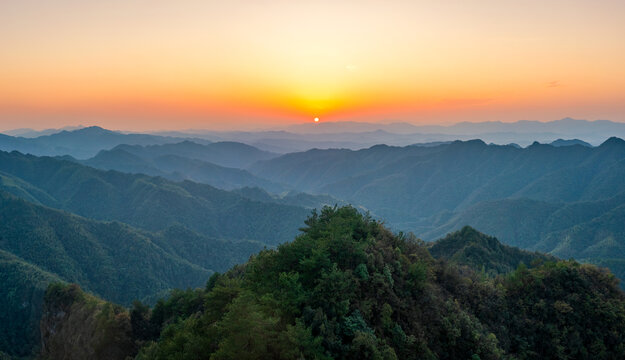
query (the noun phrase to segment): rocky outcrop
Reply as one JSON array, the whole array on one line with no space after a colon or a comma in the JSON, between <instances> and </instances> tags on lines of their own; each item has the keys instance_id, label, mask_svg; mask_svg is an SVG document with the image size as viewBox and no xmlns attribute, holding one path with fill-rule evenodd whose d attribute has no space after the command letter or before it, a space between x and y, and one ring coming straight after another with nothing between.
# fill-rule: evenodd
<instances>
[{"instance_id":1,"label":"rocky outcrop","mask_svg":"<svg viewBox=\"0 0 625 360\"><path fill-rule=\"evenodd\" d=\"M126 309L118 305L103 301L83 292L78 285L51 284L46 292L43 313L40 325L41 335L41 359L52 360L72 360L76 359L103 360L123 360L136 354L137 349L133 339L129 313Z\"/></svg>"}]
</instances>

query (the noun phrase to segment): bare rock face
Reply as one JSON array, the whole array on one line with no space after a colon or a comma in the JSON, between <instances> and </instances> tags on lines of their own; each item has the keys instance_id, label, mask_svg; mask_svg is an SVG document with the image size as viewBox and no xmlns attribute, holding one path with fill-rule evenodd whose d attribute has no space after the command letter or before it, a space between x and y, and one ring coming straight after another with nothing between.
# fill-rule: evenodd
<instances>
[{"instance_id":1,"label":"bare rock face","mask_svg":"<svg viewBox=\"0 0 625 360\"><path fill-rule=\"evenodd\" d=\"M45 296L43 314L40 325L41 335L41 359L54 360L72 360L76 359L103 360L123 360L136 354L137 348L132 336L132 331L128 311L122 307L103 301L83 292L78 285L72 285L52 284L48 289Z\"/></svg>"}]
</instances>

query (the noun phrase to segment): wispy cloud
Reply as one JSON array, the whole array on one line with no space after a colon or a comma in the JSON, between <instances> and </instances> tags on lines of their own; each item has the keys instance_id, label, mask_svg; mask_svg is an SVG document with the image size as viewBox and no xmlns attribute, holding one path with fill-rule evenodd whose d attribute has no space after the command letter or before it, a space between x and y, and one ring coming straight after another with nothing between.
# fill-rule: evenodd
<instances>
[{"instance_id":1,"label":"wispy cloud","mask_svg":"<svg viewBox=\"0 0 625 360\"><path fill-rule=\"evenodd\" d=\"M560 82L561 81L553 80L555 81L551 81L546 84L546 87L553 88L562 86Z\"/></svg>"}]
</instances>

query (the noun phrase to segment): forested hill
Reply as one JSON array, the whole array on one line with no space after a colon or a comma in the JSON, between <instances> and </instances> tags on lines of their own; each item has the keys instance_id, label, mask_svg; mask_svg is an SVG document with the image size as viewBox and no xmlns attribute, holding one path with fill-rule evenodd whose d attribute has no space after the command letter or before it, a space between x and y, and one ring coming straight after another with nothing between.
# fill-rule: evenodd
<instances>
[{"instance_id":1,"label":"forested hill","mask_svg":"<svg viewBox=\"0 0 625 360\"><path fill-rule=\"evenodd\" d=\"M492 276L512 272L522 264L526 266L532 266L541 264L547 261L556 261L555 257L536 252L530 252L501 244L496 238L484 234L466 225L459 231L449 234L443 238L431 243L428 249L431 255L437 258L444 259L460 265L465 265L483 272Z\"/></svg>"},{"instance_id":2,"label":"forested hill","mask_svg":"<svg viewBox=\"0 0 625 360\"><path fill-rule=\"evenodd\" d=\"M506 359L619 359L625 357L625 296L612 275L591 265L581 265L571 261L547 261L488 278L478 271L431 257L425 244L411 237L394 235L377 222L349 207L327 208L307 219L302 235L274 250L264 250L248 262L221 275L212 275L204 289L174 292L169 299L161 301L151 309L137 302L129 313L102 304L92 307L107 320L99 330L88 323L83 326L71 326L72 319L89 312L84 295L74 287L55 286L49 290L45 307L53 312L61 306L64 316L54 318L46 314L42 329L64 329L58 333L44 332L44 343L55 344L46 354L51 360L71 355L71 348L84 354L87 347L75 348L76 341L101 344L108 351L88 355L93 359L123 359L138 352L136 359ZM492 239L468 229L452 236L455 244L468 235L467 243L475 243L475 237L486 239L491 249L503 249ZM505 250L506 254L494 254L507 257L515 253Z\"/></svg>"},{"instance_id":3,"label":"forested hill","mask_svg":"<svg viewBox=\"0 0 625 360\"><path fill-rule=\"evenodd\" d=\"M63 281L79 283L85 288L107 299L128 304L134 299L157 295L175 287L198 286L209 275L210 271L187 261L158 247L149 235L118 223L100 223L63 212L28 203L4 192L0 192L0 295L0 306L3 310L0 323L0 350L13 355L27 355L39 342L38 326L41 315L44 289L52 282Z\"/></svg>"},{"instance_id":4,"label":"forested hill","mask_svg":"<svg viewBox=\"0 0 625 360\"><path fill-rule=\"evenodd\" d=\"M256 240L271 245L289 240L297 233L297 229L310 210L301 207L250 200L236 193L217 189L208 185L188 181L174 182L162 178L99 170L73 162L47 157L37 157L16 152L0 152L0 188L24 198L47 206L69 211L85 217L108 221L115 220L151 231L160 231L174 225L181 225L201 234L215 238Z\"/></svg>"},{"instance_id":5,"label":"forested hill","mask_svg":"<svg viewBox=\"0 0 625 360\"><path fill-rule=\"evenodd\" d=\"M99 222L27 202L0 190L0 306L3 310L0 320L0 350L13 355L27 355L39 342L39 322L41 315L44 289L52 282L64 281L78 283L84 288L108 300L127 305L136 299L155 299L173 288L195 287L201 285L213 271L223 271L248 259L249 255L257 252L263 248L263 244L250 242L225 242L201 236L178 226L156 233L139 230L120 223Z\"/></svg>"}]
</instances>

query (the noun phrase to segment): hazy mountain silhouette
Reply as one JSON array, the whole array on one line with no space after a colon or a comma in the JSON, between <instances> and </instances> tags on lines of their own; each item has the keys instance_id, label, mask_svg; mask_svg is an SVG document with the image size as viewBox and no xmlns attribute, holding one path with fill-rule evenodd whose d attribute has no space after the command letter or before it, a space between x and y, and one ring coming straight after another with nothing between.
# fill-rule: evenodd
<instances>
[{"instance_id":1,"label":"hazy mountain silhouette","mask_svg":"<svg viewBox=\"0 0 625 360\"><path fill-rule=\"evenodd\" d=\"M64 131L71 131L81 129L85 126L67 126L62 128L56 129L52 128L43 130L36 130L28 128L22 128L5 131L2 133L11 136L29 138L33 138L46 135L50 135Z\"/></svg>"},{"instance_id":2,"label":"hazy mountain silhouette","mask_svg":"<svg viewBox=\"0 0 625 360\"><path fill-rule=\"evenodd\" d=\"M105 129L95 126L69 131L65 130L54 134L41 136L33 138L16 137L0 134L0 150L9 151L14 150L35 155L57 156L58 155L69 155L79 159L85 159L96 155L100 150L109 149L121 144L135 144L139 145L162 144L179 142L184 139L144 134L125 134ZM195 141L204 142L208 142L207 140L195 139Z\"/></svg>"},{"instance_id":3,"label":"hazy mountain silhouette","mask_svg":"<svg viewBox=\"0 0 625 360\"><path fill-rule=\"evenodd\" d=\"M588 147L592 147L592 145L584 141L577 139L572 139L568 140L562 139L558 139L550 143L550 145L558 147L559 146L565 146L580 145Z\"/></svg>"},{"instance_id":4,"label":"hazy mountain silhouette","mask_svg":"<svg viewBox=\"0 0 625 360\"><path fill-rule=\"evenodd\" d=\"M566 118L560 120L544 122L534 121L522 121L506 123L500 122L483 122L473 123L465 122L447 126L437 125L417 125L402 123L326 122L300 124L269 131L220 131L190 130L182 132L162 132L157 134L170 136L199 137L214 141L237 141L252 145L264 150L281 153L304 151L312 149L346 148L357 150L370 147L377 144L385 144L395 146L405 146L417 143L446 142L479 138L488 143L503 144L515 143L525 147L536 141L543 143L550 143L559 139L579 139L596 146L612 136L625 137L625 124L605 120L591 121Z\"/></svg>"},{"instance_id":5,"label":"hazy mountain silhouette","mask_svg":"<svg viewBox=\"0 0 625 360\"><path fill-rule=\"evenodd\" d=\"M275 158L278 154L260 150L252 146L246 144L235 142L216 142L208 144L200 144L190 141L183 142L144 146L126 144L117 146L114 150L122 150L146 159L152 159L163 156L170 155L203 161L224 167L237 168L244 168L255 162Z\"/></svg>"},{"instance_id":6,"label":"hazy mountain silhouette","mask_svg":"<svg viewBox=\"0 0 625 360\"><path fill-rule=\"evenodd\" d=\"M432 215L442 211L456 211L482 201L512 197L551 201L578 201L608 198L625 190L625 184L620 173L625 170L625 142L613 137L594 149L582 146L555 147L536 143L530 147L521 149L511 146L486 145L483 141L477 140L463 142L459 141L432 147L410 146L404 147L393 147L381 145L358 151L346 150L311 150L306 152L289 154L267 161L257 163L249 168L255 174L271 180L279 179L299 190L317 193L325 193L364 205L381 215L387 209L415 218ZM393 217L383 215L388 221Z\"/></svg>"},{"instance_id":7,"label":"hazy mountain silhouette","mask_svg":"<svg viewBox=\"0 0 625 360\"><path fill-rule=\"evenodd\" d=\"M279 193L285 190L284 186L258 177L242 169L220 166L210 162L196 159L200 157L215 159L223 163L237 164L250 163L259 158L253 154L239 156L235 151L230 156L230 162L227 156L220 156L224 151L218 151L207 156L202 156L202 154L186 153L174 148L169 152L160 150L154 151L155 147L139 148L123 145L110 150L104 150L100 152L93 158L81 161L83 164L106 170L115 170L130 173L160 176L176 181L188 180L208 184L215 187L228 190L244 187L261 187L275 193ZM180 153L186 156L174 155Z\"/></svg>"}]
</instances>

